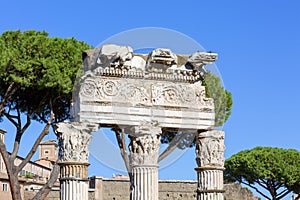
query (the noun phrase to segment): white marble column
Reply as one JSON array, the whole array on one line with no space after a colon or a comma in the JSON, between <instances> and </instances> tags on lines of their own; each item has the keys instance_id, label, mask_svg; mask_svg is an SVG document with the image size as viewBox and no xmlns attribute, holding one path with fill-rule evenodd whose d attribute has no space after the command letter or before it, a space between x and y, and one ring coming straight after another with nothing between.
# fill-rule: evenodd
<instances>
[{"instance_id":1,"label":"white marble column","mask_svg":"<svg viewBox=\"0 0 300 200\"><path fill-rule=\"evenodd\" d=\"M213 130L211 131L203 132L199 132L197 137L196 152L196 159L198 167L195 169L197 173L198 178L197 193L197 200L224 200L224 196L223 181L224 159L224 152L225 148L224 143L224 132L220 130Z\"/></svg>"},{"instance_id":2,"label":"white marble column","mask_svg":"<svg viewBox=\"0 0 300 200\"><path fill-rule=\"evenodd\" d=\"M88 168L89 164L88 159L89 152L88 151L88 146L90 142L92 135L89 133L98 129L98 127L94 125L84 123L74 122L67 123L58 123L56 126L56 134L58 135L59 145L59 160L58 164L60 165L60 200L88 200L88 190L89 186L88 177Z\"/></svg>"},{"instance_id":3,"label":"white marble column","mask_svg":"<svg viewBox=\"0 0 300 200\"><path fill-rule=\"evenodd\" d=\"M158 200L158 153L159 149L160 141L161 128L157 126L152 122L150 123L145 123L137 127L133 127L132 132L129 137L131 141L129 145L130 155L130 163L132 176L133 180L132 181L130 199L133 200Z\"/></svg>"}]
</instances>

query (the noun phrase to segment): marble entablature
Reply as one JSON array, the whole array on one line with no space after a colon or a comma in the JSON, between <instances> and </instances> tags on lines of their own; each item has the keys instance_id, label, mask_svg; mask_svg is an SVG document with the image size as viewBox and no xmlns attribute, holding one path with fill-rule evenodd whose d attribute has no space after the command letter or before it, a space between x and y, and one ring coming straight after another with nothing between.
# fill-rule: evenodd
<instances>
[{"instance_id":1,"label":"marble entablature","mask_svg":"<svg viewBox=\"0 0 300 200\"><path fill-rule=\"evenodd\" d=\"M73 104L72 113L74 121L88 122L100 124L103 126L117 125L122 126L133 126L140 125L141 121L158 121L160 128L180 128L188 131L201 129L206 130L212 129L214 125L214 106L213 99L206 98L205 93L205 89L201 83L202 77L201 72L205 71L204 65L213 63L217 58L217 54L202 52L198 52L188 55L174 54L168 49L157 48L148 54L136 54L131 47L108 44L98 48L84 52L83 56L85 65L77 100Z\"/></svg>"}]
</instances>

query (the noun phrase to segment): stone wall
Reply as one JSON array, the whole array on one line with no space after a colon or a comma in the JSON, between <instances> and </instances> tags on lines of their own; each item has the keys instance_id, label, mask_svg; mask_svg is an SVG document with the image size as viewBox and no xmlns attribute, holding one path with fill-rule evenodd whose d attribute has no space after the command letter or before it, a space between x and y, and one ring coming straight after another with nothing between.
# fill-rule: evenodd
<instances>
[{"instance_id":1,"label":"stone wall","mask_svg":"<svg viewBox=\"0 0 300 200\"><path fill-rule=\"evenodd\" d=\"M224 184L224 190L226 191L224 197L225 197L224 200L251 200L255 199L255 197L251 191L247 188L243 188L240 184L236 184L232 183L234 184Z\"/></svg>"},{"instance_id":2,"label":"stone wall","mask_svg":"<svg viewBox=\"0 0 300 200\"><path fill-rule=\"evenodd\" d=\"M162 200L180 199L189 200L195 200L196 198L196 194L197 182L193 181L181 181L165 180L161 180L163 181L159 181L159 199Z\"/></svg>"},{"instance_id":3,"label":"stone wall","mask_svg":"<svg viewBox=\"0 0 300 200\"><path fill-rule=\"evenodd\" d=\"M130 185L128 180L108 179L103 179L103 200L122 200L129 199L130 191L129 193Z\"/></svg>"},{"instance_id":4,"label":"stone wall","mask_svg":"<svg viewBox=\"0 0 300 200\"><path fill-rule=\"evenodd\" d=\"M171 180L159 180L159 200L172 200L177 199L192 200L196 200L196 195L197 181L185 181L179 180L181 181ZM98 190L101 190L103 192L103 196L95 196L95 200L122 200L129 199L129 189L130 185L128 180L116 179L110 179L98 177L91 178L91 186L95 183L94 187L98 182ZM224 184L225 194L225 200L241 200L239 199L248 200L253 200L254 196L252 192L246 188L244 188L239 184Z\"/></svg>"},{"instance_id":5,"label":"stone wall","mask_svg":"<svg viewBox=\"0 0 300 200\"><path fill-rule=\"evenodd\" d=\"M59 194L59 190L52 190L54 191L50 191L50 192L46 198L44 199L47 200L60 200ZM31 200L34 196L36 192L34 191L25 191L24 194L24 200Z\"/></svg>"},{"instance_id":6,"label":"stone wall","mask_svg":"<svg viewBox=\"0 0 300 200\"><path fill-rule=\"evenodd\" d=\"M98 177L92 177L91 181L89 193L89 200L129 200L129 189L130 185L128 180L118 179L113 179ZM163 180L159 180L159 200L196 200L196 195L197 181L189 181ZM242 188L240 184L225 184L224 187L226 191L224 200L253 200L254 196L252 192L246 188ZM59 191L51 191L46 200L59 200ZM25 200L30 200L33 196L33 191L25 191Z\"/></svg>"}]
</instances>

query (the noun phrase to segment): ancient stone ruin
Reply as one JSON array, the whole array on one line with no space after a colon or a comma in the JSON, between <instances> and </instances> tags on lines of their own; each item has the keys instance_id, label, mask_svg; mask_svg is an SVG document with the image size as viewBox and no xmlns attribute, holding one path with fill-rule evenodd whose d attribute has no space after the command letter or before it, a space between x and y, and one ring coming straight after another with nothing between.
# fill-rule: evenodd
<instances>
[{"instance_id":1,"label":"ancient stone ruin","mask_svg":"<svg viewBox=\"0 0 300 200\"><path fill-rule=\"evenodd\" d=\"M159 48L154 50L149 54L135 54L131 47L108 44L101 47L83 52L84 66L84 74L79 85L78 95L74 99L72 111L73 122L58 123L56 131L59 136L59 164L61 168L61 175L60 179L62 200L88 200L88 146L91 139L91 132L95 131L102 127L113 127L117 126L125 130L130 139L129 150L130 165L133 178L130 189L130 200L158 200L158 154L160 143L160 135L165 131L177 133L179 130L184 133L193 133L197 135L196 154L196 161L198 165L196 169L198 177L197 200L224 200L223 194L224 132L219 130L214 130L215 113L213 99L205 97L205 88L201 84L202 79L205 72L204 65L213 63L217 58L217 53L196 52L190 55L173 54L171 50Z\"/></svg>"}]
</instances>

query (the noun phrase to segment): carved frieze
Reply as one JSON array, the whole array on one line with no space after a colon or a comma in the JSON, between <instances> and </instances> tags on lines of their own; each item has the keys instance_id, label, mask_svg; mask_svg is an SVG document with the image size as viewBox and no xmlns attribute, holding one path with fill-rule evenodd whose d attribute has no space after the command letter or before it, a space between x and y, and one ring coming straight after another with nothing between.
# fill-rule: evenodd
<instances>
[{"instance_id":1,"label":"carved frieze","mask_svg":"<svg viewBox=\"0 0 300 200\"><path fill-rule=\"evenodd\" d=\"M196 147L196 160L199 167L211 166L222 167L224 166L224 153L225 149L224 140L224 131L218 130L213 130L211 131L203 132L198 134L197 142Z\"/></svg>"},{"instance_id":2,"label":"carved frieze","mask_svg":"<svg viewBox=\"0 0 300 200\"><path fill-rule=\"evenodd\" d=\"M89 153L88 150L88 146L92 137L93 136L89 133L97 130L97 126L90 124L83 123L77 122L67 122L69 123L61 122L63 123L59 123L56 125L56 129L55 131L58 136L59 144L59 154L58 152L59 161L62 162L66 161L73 162L88 162L88 157Z\"/></svg>"},{"instance_id":3,"label":"carved frieze","mask_svg":"<svg viewBox=\"0 0 300 200\"><path fill-rule=\"evenodd\" d=\"M96 77L87 77L81 87L80 91L80 95L84 96L91 100L106 101L115 102L126 102L134 104L172 106L201 106L214 107L213 99L205 97L205 90L203 86L199 83L191 84L187 84L183 83L181 84L169 82L147 81L143 80L129 79L122 79L124 80Z\"/></svg>"},{"instance_id":4,"label":"carved frieze","mask_svg":"<svg viewBox=\"0 0 300 200\"><path fill-rule=\"evenodd\" d=\"M186 85L171 83L157 83L152 85L152 100L153 104L160 105L196 105L209 106L213 106L213 100L205 97L205 92L204 88L196 84L190 85Z\"/></svg>"},{"instance_id":5,"label":"carved frieze","mask_svg":"<svg viewBox=\"0 0 300 200\"><path fill-rule=\"evenodd\" d=\"M142 103L150 103L150 95L146 87L141 84L133 84L135 83L128 80L124 80L106 79L98 77L90 77L85 80L80 90L80 95L90 98L94 98L94 100L104 101L119 102L126 102L135 103L133 102Z\"/></svg>"}]
</instances>

